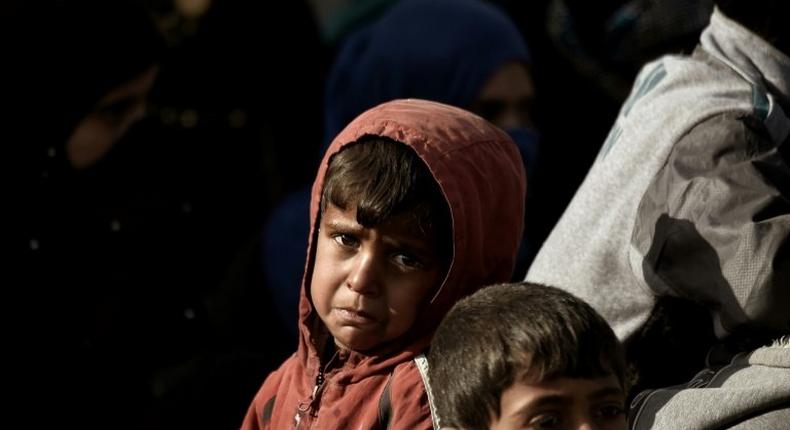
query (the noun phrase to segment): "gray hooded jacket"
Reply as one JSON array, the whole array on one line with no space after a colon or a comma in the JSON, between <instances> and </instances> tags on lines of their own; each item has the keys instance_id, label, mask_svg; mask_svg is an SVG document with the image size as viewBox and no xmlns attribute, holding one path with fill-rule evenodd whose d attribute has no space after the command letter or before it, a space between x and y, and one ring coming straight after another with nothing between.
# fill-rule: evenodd
<instances>
[{"instance_id":1,"label":"gray hooded jacket","mask_svg":"<svg viewBox=\"0 0 790 430\"><path fill-rule=\"evenodd\" d=\"M790 120L784 111L790 108L790 58L716 9L693 56L668 56L646 65L639 75L633 89L587 177L535 259L526 280L561 287L586 300L607 319L620 339L627 340L645 324L659 296L681 297L704 305L712 311L716 333L720 338L741 327L755 327L790 334L790 169L782 153L790 150Z\"/></svg>"},{"instance_id":2,"label":"gray hooded jacket","mask_svg":"<svg viewBox=\"0 0 790 430\"><path fill-rule=\"evenodd\" d=\"M589 302L606 318L622 341L636 338L660 297L675 297L690 300L710 310L716 335L721 338L745 328L765 332L790 333L790 169L786 160L790 146L790 120L785 113L790 107L790 58L716 9L695 53L688 57L668 56L645 66L585 181L535 259L526 279L530 281L560 286ZM779 345L737 355L727 366L704 369L688 384L640 393L632 405L630 420L631 428L676 429L744 428L785 429L790 427L790 347Z\"/></svg>"},{"instance_id":3,"label":"gray hooded jacket","mask_svg":"<svg viewBox=\"0 0 790 430\"><path fill-rule=\"evenodd\" d=\"M669 429L786 429L790 424L790 342L790 338L785 338L770 346L759 348L752 352L739 354L728 365L714 369L706 369L697 374L688 384L656 390L642 392L633 402L629 418L631 428L636 430L649 429L654 430Z\"/></svg>"}]
</instances>

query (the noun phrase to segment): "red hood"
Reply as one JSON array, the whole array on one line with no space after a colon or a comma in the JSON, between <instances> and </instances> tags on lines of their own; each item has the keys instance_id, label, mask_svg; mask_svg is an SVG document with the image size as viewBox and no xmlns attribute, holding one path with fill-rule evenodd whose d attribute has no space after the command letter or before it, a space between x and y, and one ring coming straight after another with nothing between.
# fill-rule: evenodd
<instances>
[{"instance_id":1,"label":"red hood","mask_svg":"<svg viewBox=\"0 0 790 430\"><path fill-rule=\"evenodd\" d=\"M298 355L311 372L318 365L316 342L327 330L317 322L309 294L314 254L314 234L317 225L325 174L331 157L345 146L365 136L385 137L411 146L428 167L447 200L452 219L453 259L444 282L410 331L394 345L387 347L393 354L378 351L374 354L352 352L349 360L356 371L346 376L354 381L408 359L427 347L433 332L441 319L457 300L488 284L509 281L523 229L526 176L517 148L507 134L479 117L461 109L438 103L414 99L388 102L369 110L358 117L333 140L323 159L313 186L310 211L311 227L307 264L300 297L300 341Z\"/></svg>"}]
</instances>

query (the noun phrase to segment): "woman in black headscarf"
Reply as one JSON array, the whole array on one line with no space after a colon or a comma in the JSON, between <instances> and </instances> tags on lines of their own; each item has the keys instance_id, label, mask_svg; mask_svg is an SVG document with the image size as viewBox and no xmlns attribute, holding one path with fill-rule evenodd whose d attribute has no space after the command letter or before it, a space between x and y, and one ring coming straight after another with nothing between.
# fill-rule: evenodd
<instances>
[{"instance_id":1,"label":"woman in black headscarf","mask_svg":"<svg viewBox=\"0 0 790 430\"><path fill-rule=\"evenodd\" d=\"M111 170L106 161L129 127L144 115L145 99L157 74L157 64L164 47L160 36L145 10L130 1L73 0L43 2L17 10L19 58L12 58L7 62L18 75L13 93L14 113L8 128L15 141L13 163L17 172L8 243L14 263L4 285L10 328L8 353L13 411L20 413L35 411L37 417L83 428L120 425L104 420L111 415L108 406L125 403L129 408L145 404L145 388L134 388L139 380L128 360L116 347L123 340L105 341L116 333L110 303L117 301L135 264L126 243L118 215L125 210L112 191ZM129 415L120 421L130 424Z\"/></svg>"}]
</instances>

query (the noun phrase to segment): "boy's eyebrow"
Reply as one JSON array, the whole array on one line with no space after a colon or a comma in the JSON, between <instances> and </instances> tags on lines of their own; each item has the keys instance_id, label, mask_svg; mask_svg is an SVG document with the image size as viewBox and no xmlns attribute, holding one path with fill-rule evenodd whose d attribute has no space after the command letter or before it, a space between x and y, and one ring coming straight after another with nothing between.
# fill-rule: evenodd
<instances>
[{"instance_id":1,"label":"boy's eyebrow","mask_svg":"<svg viewBox=\"0 0 790 430\"><path fill-rule=\"evenodd\" d=\"M524 405L519 411L519 413L529 408L545 406L546 405L560 404L570 401L567 396L556 394L548 395L542 396ZM608 386L595 391L588 395L588 399L596 399L616 395L623 395L623 392L621 388L614 386Z\"/></svg>"},{"instance_id":2,"label":"boy's eyebrow","mask_svg":"<svg viewBox=\"0 0 790 430\"><path fill-rule=\"evenodd\" d=\"M431 248L430 244L425 237L417 235L408 235L399 234L395 235L389 235L385 238L385 242L393 246L404 247L410 250L418 252L428 252Z\"/></svg>"},{"instance_id":3,"label":"boy's eyebrow","mask_svg":"<svg viewBox=\"0 0 790 430\"><path fill-rule=\"evenodd\" d=\"M341 219L330 219L325 221L327 227L334 230L339 230L349 232L361 232L364 228L363 226L354 221L347 220Z\"/></svg>"},{"instance_id":4,"label":"boy's eyebrow","mask_svg":"<svg viewBox=\"0 0 790 430\"><path fill-rule=\"evenodd\" d=\"M619 395L620 396L624 395L623 391L620 387L614 386L608 386L595 391L588 396L589 399L597 399L606 397Z\"/></svg>"},{"instance_id":5,"label":"boy's eyebrow","mask_svg":"<svg viewBox=\"0 0 790 430\"><path fill-rule=\"evenodd\" d=\"M555 394L547 395L541 396L523 405L517 410L516 414L524 414L531 409L538 408L551 405L557 405L567 403L571 400L566 396Z\"/></svg>"}]
</instances>

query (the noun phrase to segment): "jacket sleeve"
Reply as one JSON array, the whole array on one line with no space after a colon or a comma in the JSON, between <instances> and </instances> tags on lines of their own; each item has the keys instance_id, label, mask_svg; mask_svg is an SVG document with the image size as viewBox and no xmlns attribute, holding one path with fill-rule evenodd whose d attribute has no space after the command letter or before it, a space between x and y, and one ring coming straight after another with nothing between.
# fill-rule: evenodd
<instances>
[{"instance_id":1,"label":"jacket sleeve","mask_svg":"<svg viewBox=\"0 0 790 430\"><path fill-rule=\"evenodd\" d=\"M433 430L433 423L428 398L422 378L413 360L398 366L393 374L391 389L392 418L390 428L398 429Z\"/></svg>"},{"instance_id":2,"label":"jacket sleeve","mask_svg":"<svg viewBox=\"0 0 790 430\"><path fill-rule=\"evenodd\" d=\"M784 332L790 330L790 319L786 316L790 302L790 169L782 153L790 145L786 140L783 148L772 141L762 124L754 118L728 113L712 117L696 126L677 142L664 165L650 185L640 203L632 239L631 259L633 270L642 272L646 282L656 294L682 297L704 304L713 311L718 334L722 335L745 323Z\"/></svg>"},{"instance_id":3,"label":"jacket sleeve","mask_svg":"<svg viewBox=\"0 0 790 430\"><path fill-rule=\"evenodd\" d=\"M749 353L741 353L724 365L702 370L689 383L653 390L645 391L639 394L630 405L629 418L629 428L634 430L705 429L717 428L740 429L773 429L786 428L790 418L790 405L787 401L790 396L790 364L787 347L778 343L773 346L762 347Z\"/></svg>"}]
</instances>

